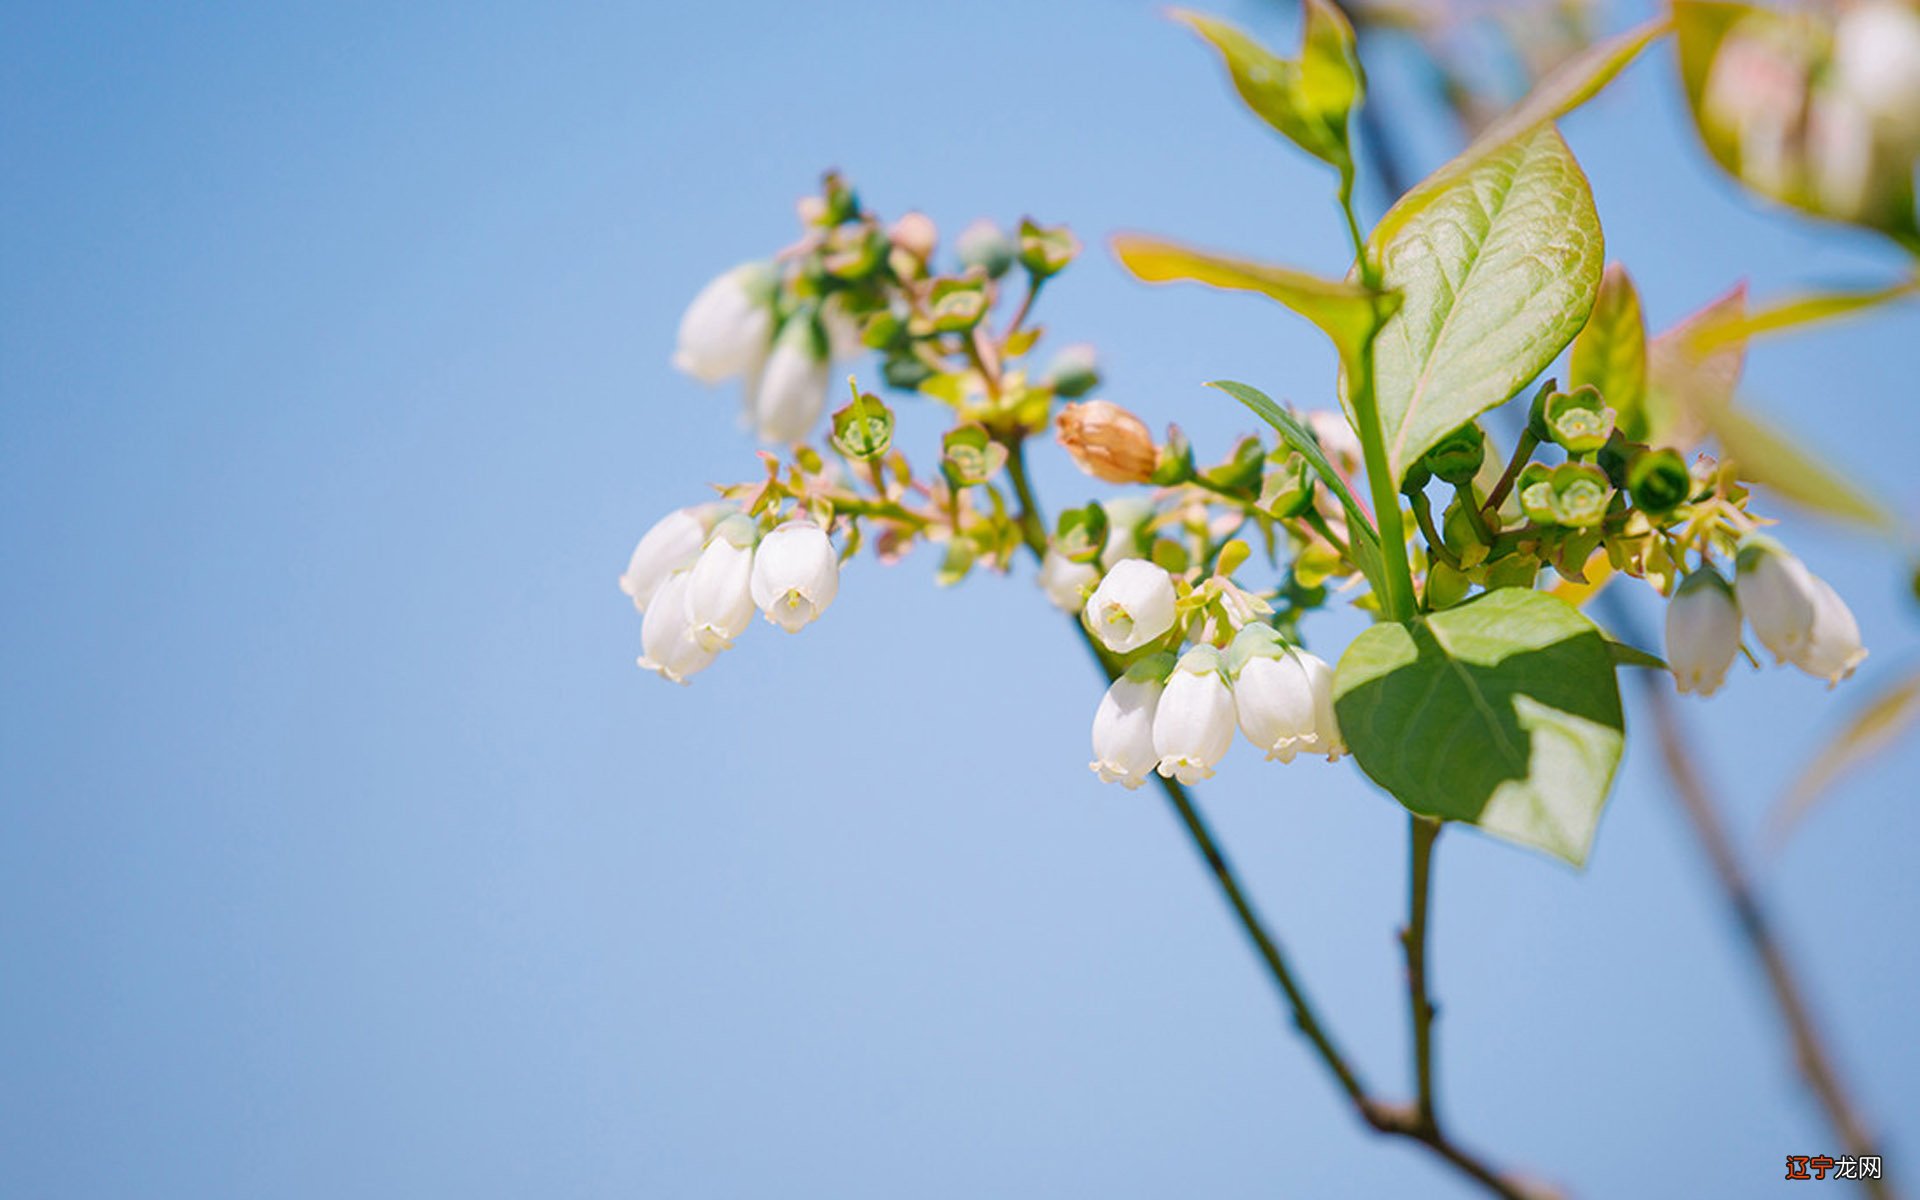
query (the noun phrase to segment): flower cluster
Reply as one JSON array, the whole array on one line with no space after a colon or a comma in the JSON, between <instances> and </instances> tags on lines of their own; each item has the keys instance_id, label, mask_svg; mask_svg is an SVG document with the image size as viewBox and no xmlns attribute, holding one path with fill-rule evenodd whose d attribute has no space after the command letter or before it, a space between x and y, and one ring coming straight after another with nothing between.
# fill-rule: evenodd
<instances>
[{"instance_id":1,"label":"flower cluster","mask_svg":"<svg viewBox=\"0 0 1920 1200\"><path fill-rule=\"evenodd\" d=\"M1272 626L1250 618L1271 608L1217 576L1197 590L1154 563L1131 557L1114 563L1085 602L1082 617L1098 642L1115 655L1145 650L1107 691L1097 708L1092 731L1094 758L1089 767L1103 780L1136 789L1154 773L1190 784L1209 777L1231 745L1235 727L1270 759L1289 763L1298 754L1325 754L1330 762L1345 753L1333 709L1332 670L1324 660L1291 643ZM1190 630L1213 636L1174 654ZM1207 613L1217 606L1221 622Z\"/></svg>"},{"instance_id":2,"label":"flower cluster","mask_svg":"<svg viewBox=\"0 0 1920 1200\"><path fill-rule=\"evenodd\" d=\"M1741 647L1742 616L1777 663L1788 663L1832 686L1851 675L1866 655L1854 615L1832 587L1765 534L1750 534L1739 544L1736 560L1736 583L1732 586L1709 564L1689 574L1680 584L1668 609L1666 628L1667 655L1680 691L1709 696L1720 687Z\"/></svg>"},{"instance_id":3,"label":"flower cluster","mask_svg":"<svg viewBox=\"0 0 1920 1200\"><path fill-rule=\"evenodd\" d=\"M756 608L772 623L793 634L824 613L837 594L839 561L826 531L804 514L782 522L712 505L678 510L661 519L640 539L618 584L643 614L639 666L682 684L707 667L744 632Z\"/></svg>"}]
</instances>

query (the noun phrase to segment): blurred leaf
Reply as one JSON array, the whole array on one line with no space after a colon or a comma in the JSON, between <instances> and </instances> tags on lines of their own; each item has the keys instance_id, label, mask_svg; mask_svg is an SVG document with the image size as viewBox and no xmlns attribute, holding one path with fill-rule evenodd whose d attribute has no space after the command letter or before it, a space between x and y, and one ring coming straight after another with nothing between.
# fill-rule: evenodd
<instances>
[{"instance_id":1,"label":"blurred leaf","mask_svg":"<svg viewBox=\"0 0 1920 1200\"><path fill-rule=\"evenodd\" d=\"M1772 811L1770 838L1777 846L1842 775L1858 767L1896 743L1904 735L1920 723L1920 670L1896 679L1873 696L1822 749Z\"/></svg>"},{"instance_id":2,"label":"blurred leaf","mask_svg":"<svg viewBox=\"0 0 1920 1200\"><path fill-rule=\"evenodd\" d=\"M1614 263L1606 266L1592 313L1572 345L1569 388L1590 386L1598 390L1615 413L1618 426L1630 437L1638 439L1637 429L1643 428L1647 365L1646 332L1638 292L1622 264Z\"/></svg>"},{"instance_id":3,"label":"blurred leaf","mask_svg":"<svg viewBox=\"0 0 1920 1200\"><path fill-rule=\"evenodd\" d=\"M1192 28L1222 56L1238 94L1249 109L1301 149L1351 176L1352 165L1347 128L1348 114L1362 87L1352 28L1337 8L1323 0L1308 0L1304 6L1302 58L1298 61L1283 59L1228 22L1187 10L1172 10L1171 16Z\"/></svg>"},{"instance_id":4,"label":"blurred leaf","mask_svg":"<svg viewBox=\"0 0 1920 1200\"><path fill-rule=\"evenodd\" d=\"M1625 731L1609 642L1585 616L1542 592L1506 587L1407 624L1376 623L1353 640L1335 670L1337 720L1361 768L1411 811L1475 824L1497 837L1546 851L1576 866L1584 864L1622 752Z\"/></svg>"},{"instance_id":5,"label":"blurred leaf","mask_svg":"<svg viewBox=\"0 0 1920 1200\"><path fill-rule=\"evenodd\" d=\"M1389 240L1369 244L1387 285L1403 297L1398 311L1382 326L1374 344L1375 386L1394 484L1444 436L1507 399L1546 368L1588 320L1603 269L1602 234L1586 178L1556 129L1545 126L1484 156L1437 191L1414 216L1392 227Z\"/></svg>"},{"instance_id":6,"label":"blurred leaf","mask_svg":"<svg viewBox=\"0 0 1920 1200\"><path fill-rule=\"evenodd\" d=\"M1615 666L1665 670L1668 665L1663 658L1625 642L1607 639L1607 647Z\"/></svg>"},{"instance_id":7,"label":"blurred leaf","mask_svg":"<svg viewBox=\"0 0 1920 1200\"><path fill-rule=\"evenodd\" d=\"M1142 235L1115 234L1110 247L1123 266L1138 278L1149 283L1189 281L1220 288L1253 291L1272 298L1314 323L1332 340L1344 363L1356 360L1370 332L1393 311L1399 300L1390 293L1376 292L1357 282L1328 280L1285 268L1249 262Z\"/></svg>"},{"instance_id":8,"label":"blurred leaf","mask_svg":"<svg viewBox=\"0 0 1920 1200\"><path fill-rule=\"evenodd\" d=\"M1707 412L1707 425L1741 479L1769 487L1782 496L1817 513L1882 529L1892 529L1898 524L1891 513L1847 477L1825 463L1789 436L1751 413L1730 405Z\"/></svg>"},{"instance_id":9,"label":"blurred leaf","mask_svg":"<svg viewBox=\"0 0 1920 1200\"><path fill-rule=\"evenodd\" d=\"M1611 39L1598 42L1566 61L1509 111L1494 119L1462 153L1408 191L1388 212L1372 234L1374 245L1385 241L1484 161L1585 103L1608 84L1649 45L1669 29L1667 20L1652 21Z\"/></svg>"},{"instance_id":10,"label":"blurred leaf","mask_svg":"<svg viewBox=\"0 0 1920 1200\"><path fill-rule=\"evenodd\" d=\"M1263 393L1247 385L1231 381L1215 381L1207 385L1220 389L1241 402L1267 422L1296 453L1300 454L1341 502L1348 519L1348 536L1355 566L1359 568L1377 594L1384 593L1385 576L1378 536L1369 516L1360 506L1311 433L1290 414Z\"/></svg>"},{"instance_id":11,"label":"blurred leaf","mask_svg":"<svg viewBox=\"0 0 1920 1200\"><path fill-rule=\"evenodd\" d=\"M1732 314L1695 329L1690 338L1696 351L1705 352L1763 335L1795 329L1846 316L1920 293L1920 279L1912 279L1888 287L1867 291L1818 293L1792 298L1743 314Z\"/></svg>"},{"instance_id":12,"label":"blurred leaf","mask_svg":"<svg viewBox=\"0 0 1920 1200\"><path fill-rule=\"evenodd\" d=\"M1669 446L1682 451L1692 450L1707 432L1703 413L1730 405L1744 365L1745 341L1726 344L1704 351L1693 341L1701 329L1744 319L1746 312L1746 286L1744 282L1651 341L1648 351L1645 440L1651 444Z\"/></svg>"}]
</instances>

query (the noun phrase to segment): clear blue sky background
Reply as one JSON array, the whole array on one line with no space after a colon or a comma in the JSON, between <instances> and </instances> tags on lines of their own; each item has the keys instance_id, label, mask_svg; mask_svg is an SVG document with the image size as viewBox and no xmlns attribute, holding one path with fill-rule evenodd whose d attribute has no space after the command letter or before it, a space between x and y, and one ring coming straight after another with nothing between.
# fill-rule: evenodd
<instances>
[{"instance_id":1,"label":"clear blue sky background","mask_svg":"<svg viewBox=\"0 0 1920 1200\"><path fill-rule=\"evenodd\" d=\"M0 618L0 1193L40 1197L1465 1196L1421 1155L1365 1138L1301 1044L1158 795L1100 787L1084 766L1097 681L1026 572L935 591L928 558L851 567L829 618L793 639L761 626L687 690L635 670L639 622L612 580L652 518L754 468L733 405L669 371L674 320L708 275L791 236L791 200L839 164L882 212L922 206L951 231L978 214L1071 221L1092 247L1118 227L1160 229L1333 272L1343 261L1325 175L1239 113L1207 57L1144 3L798 4L719 0L692 6L13 5L0 20ZM1838 1150L1809 1106L1638 730L1590 868L1582 874L1464 832L1442 843L1434 947L1447 1112L1464 1138L1597 1197L1770 1195L1787 1154ZM1382 1091L1405 1088L1404 1017L1392 931L1404 902L1402 818L1349 767L1264 765L1242 746L1201 796L1340 1036ZM1888 1124L1890 1166L1920 1178L1920 1043L1913 1036L1917 744L1855 779L1764 872L1862 1099ZM1664 50L1566 127L1591 174L1609 237L1664 325L1744 275L1765 295L1805 282L1886 280L1897 265L1877 244L1756 211L1703 165L1682 123ZM1220 452L1246 419L1198 381L1236 376L1304 405L1329 402L1333 362L1306 326L1247 298L1132 286L1096 248L1046 299L1051 329L1105 347L1110 396ZM1916 311L1767 346L1752 359L1749 402L1792 422L1911 512ZM1724 703L1689 704L1749 845L1781 785L1862 689L1742 670ZM1789 535L1856 604L1879 677L1920 650L1899 564L1884 546L1801 523ZM1098 491L1050 454L1039 481L1056 506ZM1241 1L1226 10L1282 39L1287 12ZM1422 165L1444 156L1444 122L1412 120ZM1404 115L1419 97L1390 61L1378 88ZM1310 631L1335 649L1355 626L1336 619Z\"/></svg>"}]
</instances>

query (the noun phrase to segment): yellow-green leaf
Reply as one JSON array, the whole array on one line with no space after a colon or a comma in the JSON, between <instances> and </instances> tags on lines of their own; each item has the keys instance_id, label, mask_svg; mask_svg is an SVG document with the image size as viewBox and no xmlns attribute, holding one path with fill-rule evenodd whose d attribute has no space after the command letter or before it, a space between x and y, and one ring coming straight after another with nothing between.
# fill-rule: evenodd
<instances>
[{"instance_id":1,"label":"yellow-green leaf","mask_svg":"<svg viewBox=\"0 0 1920 1200\"><path fill-rule=\"evenodd\" d=\"M1920 294L1920 277L1886 287L1862 291L1838 292L1820 292L1789 298L1743 314L1731 314L1694 330L1691 343L1697 351L1705 352L1763 335L1794 330L1847 316Z\"/></svg>"},{"instance_id":2,"label":"yellow-green leaf","mask_svg":"<svg viewBox=\"0 0 1920 1200\"><path fill-rule=\"evenodd\" d=\"M1348 114L1361 90L1362 81L1353 32L1343 13L1325 0L1308 0L1304 7L1303 47L1300 60L1282 59L1230 22L1177 8L1170 15L1192 28L1222 56L1238 95L1252 112L1303 150L1350 175L1352 165L1347 128Z\"/></svg>"},{"instance_id":3,"label":"yellow-green leaf","mask_svg":"<svg viewBox=\"0 0 1920 1200\"><path fill-rule=\"evenodd\" d=\"M1839 777L1858 767L1897 742L1920 723L1920 671L1915 671L1886 685L1859 709L1811 762L1776 806L1771 822L1776 843L1824 796Z\"/></svg>"},{"instance_id":4,"label":"yellow-green leaf","mask_svg":"<svg viewBox=\"0 0 1920 1200\"><path fill-rule=\"evenodd\" d=\"M1328 280L1290 269L1250 262L1143 235L1122 234L1113 236L1110 246L1121 264L1137 278L1152 283L1187 281L1225 289L1252 291L1278 301L1315 324L1332 340L1344 363L1355 361L1367 337L1397 306L1397 297L1389 292L1374 291L1357 282Z\"/></svg>"},{"instance_id":5,"label":"yellow-green leaf","mask_svg":"<svg viewBox=\"0 0 1920 1200\"><path fill-rule=\"evenodd\" d=\"M1646 383L1646 332L1638 292L1622 264L1612 263L1605 270L1594 307L1585 327L1572 343L1569 387L1589 385L1597 389L1616 413L1617 425L1632 438L1644 425L1644 399Z\"/></svg>"},{"instance_id":6,"label":"yellow-green leaf","mask_svg":"<svg viewBox=\"0 0 1920 1200\"><path fill-rule=\"evenodd\" d=\"M1746 344L1743 339L1703 349L1696 336L1704 329L1720 327L1746 318L1746 286L1743 282L1678 324L1654 338L1649 345L1644 441L1685 451L1693 449L1706 434L1706 414L1731 404L1744 365Z\"/></svg>"}]
</instances>

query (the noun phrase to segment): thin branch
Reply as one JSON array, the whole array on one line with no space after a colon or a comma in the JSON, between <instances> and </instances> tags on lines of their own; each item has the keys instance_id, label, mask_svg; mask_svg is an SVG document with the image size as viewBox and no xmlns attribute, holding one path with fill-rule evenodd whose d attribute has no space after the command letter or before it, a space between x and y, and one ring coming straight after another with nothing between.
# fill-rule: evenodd
<instances>
[{"instance_id":1,"label":"thin branch","mask_svg":"<svg viewBox=\"0 0 1920 1200\"><path fill-rule=\"evenodd\" d=\"M1431 865L1434 848L1442 827L1440 820L1414 815L1410 816L1409 921L1402 933L1412 1026L1418 1117L1427 1129L1438 1129L1433 1071L1432 1027L1435 1013L1427 981L1426 957Z\"/></svg>"},{"instance_id":2,"label":"thin branch","mask_svg":"<svg viewBox=\"0 0 1920 1200\"><path fill-rule=\"evenodd\" d=\"M1445 1135L1433 1121L1430 1085L1422 1087L1421 1100L1412 1106L1385 1103L1372 1096L1322 1023L1282 950L1253 905L1229 859L1183 786L1175 780L1158 776L1162 790L1287 1005L1293 1020L1362 1120L1378 1133L1405 1137L1425 1147L1502 1200L1544 1200L1551 1195L1504 1174ZM1018 518L1024 544L1038 562L1047 552L1045 525L1025 465L1023 440L1008 439L1007 473L1019 504ZM1071 623L1109 682L1119 676L1119 665L1076 619ZM1417 1025L1431 1028L1432 1006L1424 1001L1424 965L1420 970L1423 1015ZM1426 901L1423 894L1415 903L1415 919L1424 943ZM1425 837L1425 851L1416 850L1416 856L1430 855L1434 833ZM1425 893L1425 869L1420 869L1420 893ZM1422 1074L1430 1084L1430 1066Z\"/></svg>"}]
</instances>

